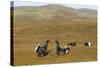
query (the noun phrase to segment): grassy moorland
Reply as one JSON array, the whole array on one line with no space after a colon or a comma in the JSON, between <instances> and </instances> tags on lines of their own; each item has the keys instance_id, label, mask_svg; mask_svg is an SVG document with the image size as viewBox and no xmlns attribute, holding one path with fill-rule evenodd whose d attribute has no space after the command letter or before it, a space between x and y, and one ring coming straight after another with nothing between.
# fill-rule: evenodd
<instances>
[{"instance_id":1,"label":"grassy moorland","mask_svg":"<svg viewBox=\"0 0 100 67\"><path fill-rule=\"evenodd\" d=\"M96 37L97 31L96 14L96 10L84 9L75 9L68 7L67 7L60 5L56 5L52 4L54 5L49 5L34 7L15 7L14 12L14 33L14 64L17 65L28 65L33 64L31 65L38 64L46 64L63 63L75 62L88 61L96 61L97 54L96 49L97 51L97 35ZM65 47L63 46L68 44L67 43L72 41L76 41L77 44L76 47L73 47L67 46L71 48L71 50L69 54L61 56L57 56L56 53L55 49L56 45L55 40L59 40L60 44L61 42L61 47ZM49 48L48 49L52 51L46 56L44 57L37 57L35 53L34 52L35 47L37 43L41 43L41 45L43 45L45 41L45 40L50 39L51 42L47 45L49 45ZM85 41L90 41L93 45L92 47L88 48L84 46L84 42L87 42Z\"/></svg>"}]
</instances>

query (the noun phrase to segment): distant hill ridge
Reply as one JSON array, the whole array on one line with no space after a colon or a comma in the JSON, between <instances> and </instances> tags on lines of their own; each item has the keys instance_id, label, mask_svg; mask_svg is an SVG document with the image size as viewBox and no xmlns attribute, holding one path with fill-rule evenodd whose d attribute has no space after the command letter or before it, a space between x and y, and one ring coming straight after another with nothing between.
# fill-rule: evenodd
<instances>
[{"instance_id":1,"label":"distant hill ridge","mask_svg":"<svg viewBox=\"0 0 100 67\"><path fill-rule=\"evenodd\" d=\"M96 16L97 12L96 10L88 9L84 8L86 9L75 9L71 7L68 7L63 5L49 4L48 5L36 6L25 6L15 7L15 15L17 16L26 17L24 16L33 17L33 19L45 20L43 19L48 20L53 20L58 19L59 21L59 19L63 20L67 20L68 18L68 20L74 18L72 19L79 17L77 16L85 17L89 17L93 16L91 17Z\"/></svg>"}]
</instances>

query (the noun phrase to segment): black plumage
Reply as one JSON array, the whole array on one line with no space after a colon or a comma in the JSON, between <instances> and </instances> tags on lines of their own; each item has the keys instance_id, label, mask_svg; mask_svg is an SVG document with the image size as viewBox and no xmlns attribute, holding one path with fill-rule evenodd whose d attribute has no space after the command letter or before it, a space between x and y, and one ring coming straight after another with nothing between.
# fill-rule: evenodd
<instances>
[{"instance_id":1,"label":"black plumage","mask_svg":"<svg viewBox=\"0 0 100 67\"><path fill-rule=\"evenodd\" d=\"M38 45L36 50L37 56L42 57L42 56L46 56L48 53L48 46L49 40L47 40L44 45L45 46L42 46Z\"/></svg>"},{"instance_id":2,"label":"black plumage","mask_svg":"<svg viewBox=\"0 0 100 67\"><path fill-rule=\"evenodd\" d=\"M69 52L70 48L64 47L66 48L61 48L59 43L60 42L56 41L57 46L56 47L56 51L57 55L63 55Z\"/></svg>"}]
</instances>

